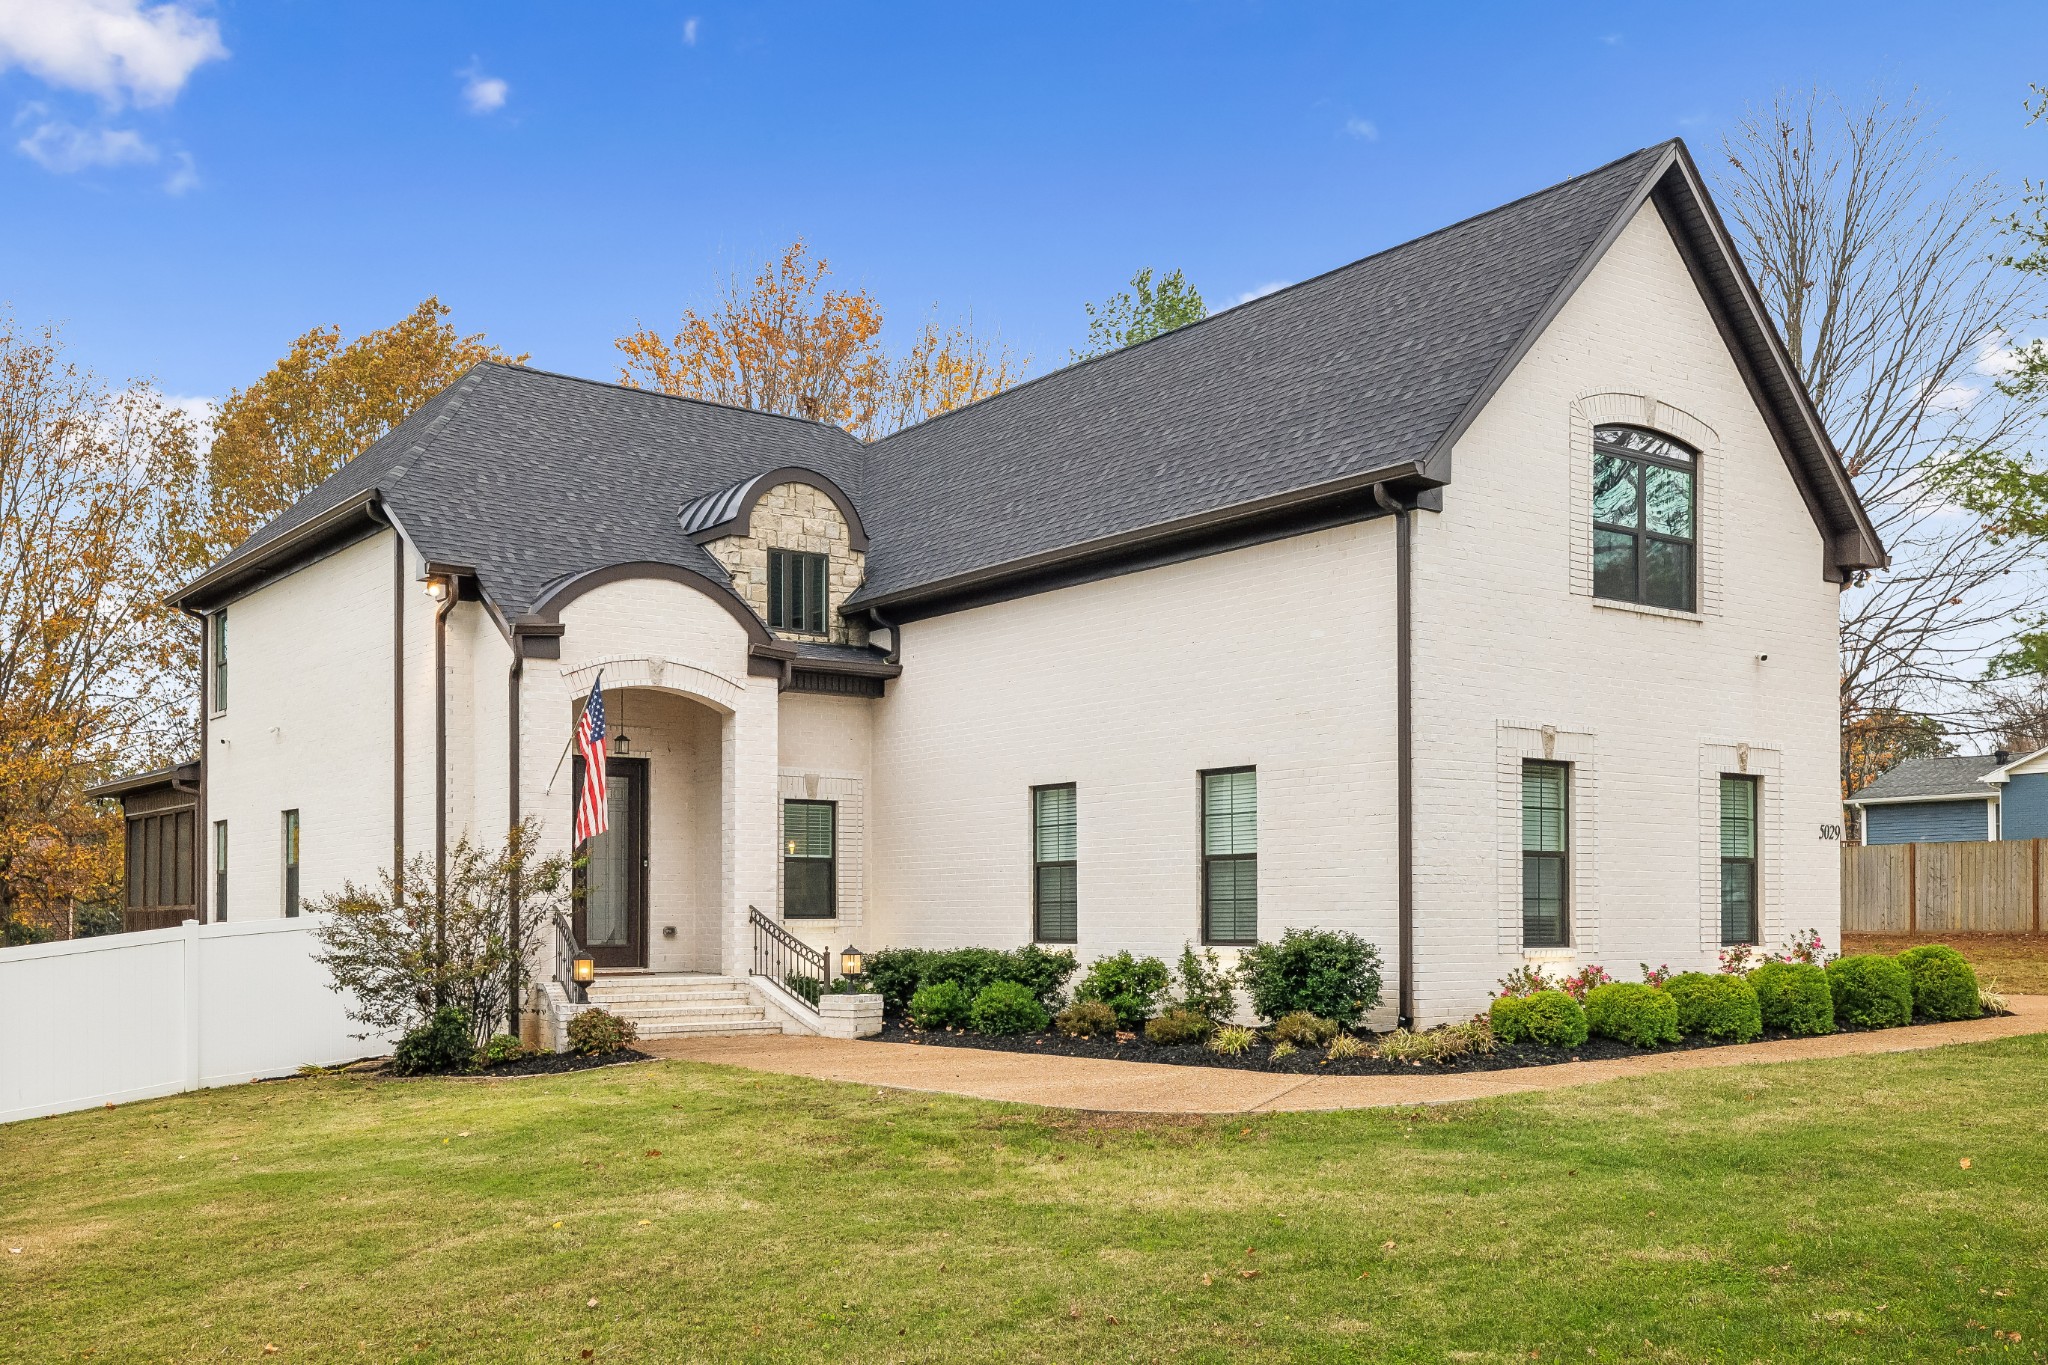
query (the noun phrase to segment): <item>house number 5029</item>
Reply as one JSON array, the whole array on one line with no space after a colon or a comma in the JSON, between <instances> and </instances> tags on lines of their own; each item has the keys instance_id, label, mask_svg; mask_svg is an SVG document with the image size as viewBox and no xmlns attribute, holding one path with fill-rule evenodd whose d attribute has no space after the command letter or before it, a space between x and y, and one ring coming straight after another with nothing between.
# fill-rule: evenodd
<instances>
[{"instance_id":1,"label":"house number 5029","mask_svg":"<svg viewBox=\"0 0 2048 1365\"><path fill-rule=\"evenodd\" d=\"M1823 841L1840 841L1843 834L1843 827L1839 824L1824 824L1819 825L1819 838Z\"/></svg>"}]
</instances>

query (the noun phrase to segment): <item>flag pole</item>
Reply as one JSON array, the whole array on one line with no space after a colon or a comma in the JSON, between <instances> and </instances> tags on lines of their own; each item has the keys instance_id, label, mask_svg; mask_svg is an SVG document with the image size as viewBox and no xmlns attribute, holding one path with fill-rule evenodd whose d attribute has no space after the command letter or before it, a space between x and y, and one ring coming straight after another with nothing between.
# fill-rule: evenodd
<instances>
[{"instance_id":1,"label":"flag pole","mask_svg":"<svg viewBox=\"0 0 2048 1365\"><path fill-rule=\"evenodd\" d=\"M577 727L581 721L583 713L587 709L589 693L586 692L576 718L572 723L571 732L558 759L557 764L544 791L544 795L551 795L553 783L559 776L564 763L574 745ZM601 691L602 672L601 669L594 684L594 688Z\"/></svg>"}]
</instances>

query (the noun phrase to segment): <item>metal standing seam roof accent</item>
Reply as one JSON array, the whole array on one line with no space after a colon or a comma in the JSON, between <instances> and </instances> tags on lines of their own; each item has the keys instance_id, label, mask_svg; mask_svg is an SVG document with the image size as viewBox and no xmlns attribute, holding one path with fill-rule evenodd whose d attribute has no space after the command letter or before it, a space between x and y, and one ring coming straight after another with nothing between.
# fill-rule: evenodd
<instances>
[{"instance_id":1,"label":"metal standing seam roof accent","mask_svg":"<svg viewBox=\"0 0 2048 1365\"><path fill-rule=\"evenodd\" d=\"M1676 141L1653 146L1539 192L1129 348L1063 368L866 445L837 427L516 366L481 363L254 536L196 583L232 582L231 568L350 499L371 495L426 559L473 564L485 596L507 620L529 612L550 586L617 563L660 562L727 584L725 569L691 537L734 517L765 472L795 468L825 476L856 506L867 537L866 580L847 603L854 609L945 591L948 585L1069 558L1391 477L1448 480L1448 447L1633 213L1656 197L1695 198L1690 160ZM1769 383L1802 490L1840 565L1882 556L1825 435L1787 403ZM1708 205L1673 232L1712 235L1719 223ZM1723 261L1705 289L1741 289ZM1750 337L1740 343L1754 365L1771 357Z\"/></svg>"},{"instance_id":2,"label":"metal standing seam roof accent","mask_svg":"<svg viewBox=\"0 0 2048 1365\"><path fill-rule=\"evenodd\" d=\"M1848 798L1849 805L1874 800L1971 796L1989 799L1997 793L1980 779L2002 766L1995 754L1917 758L1903 761Z\"/></svg>"}]
</instances>

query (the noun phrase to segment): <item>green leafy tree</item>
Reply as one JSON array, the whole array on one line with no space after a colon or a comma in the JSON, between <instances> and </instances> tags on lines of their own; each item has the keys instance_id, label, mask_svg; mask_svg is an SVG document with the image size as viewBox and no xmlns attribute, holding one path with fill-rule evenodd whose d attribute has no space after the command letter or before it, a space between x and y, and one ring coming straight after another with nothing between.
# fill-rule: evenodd
<instances>
[{"instance_id":1,"label":"green leafy tree","mask_svg":"<svg viewBox=\"0 0 2048 1365\"><path fill-rule=\"evenodd\" d=\"M1142 342L1209 316L1204 300L1177 269L1159 278L1155 287L1153 269L1147 266L1133 274L1129 287L1099 304L1084 304L1089 320L1089 339L1085 348L1072 353L1076 361L1102 355Z\"/></svg>"}]
</instances>

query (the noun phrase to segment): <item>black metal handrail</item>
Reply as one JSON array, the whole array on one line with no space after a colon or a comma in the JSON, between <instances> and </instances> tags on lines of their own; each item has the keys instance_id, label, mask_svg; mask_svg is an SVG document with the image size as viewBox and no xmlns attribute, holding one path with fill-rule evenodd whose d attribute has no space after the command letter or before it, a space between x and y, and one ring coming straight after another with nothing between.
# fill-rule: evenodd
<instances>
[{"instance_id":1,"label":"black metal handrail","mask_svg":"<svg viewBox=\"0 0 2048 1365\"><path fill-rule=\"evenodd\" d=\"M582 952L566 915L556 912L553 917L556 942L556 959L555 972L556 980L563 986L573 1004L588 1004L588 991L584 985L575 981L573 973L573 961Z\"/></svg>"},{"instance_id":2,"label":"black metal handrail","mask_svg":"<svg viewBox=\"0 0 2048 1365\"><path fill-rule=\"evenodd\" d=\"M830 983L827 953L803 942L776 921L750 906L750 919L753 930L753 973L776 982L815 1006L819 996Z\"/></svg>"}]
</instances>

